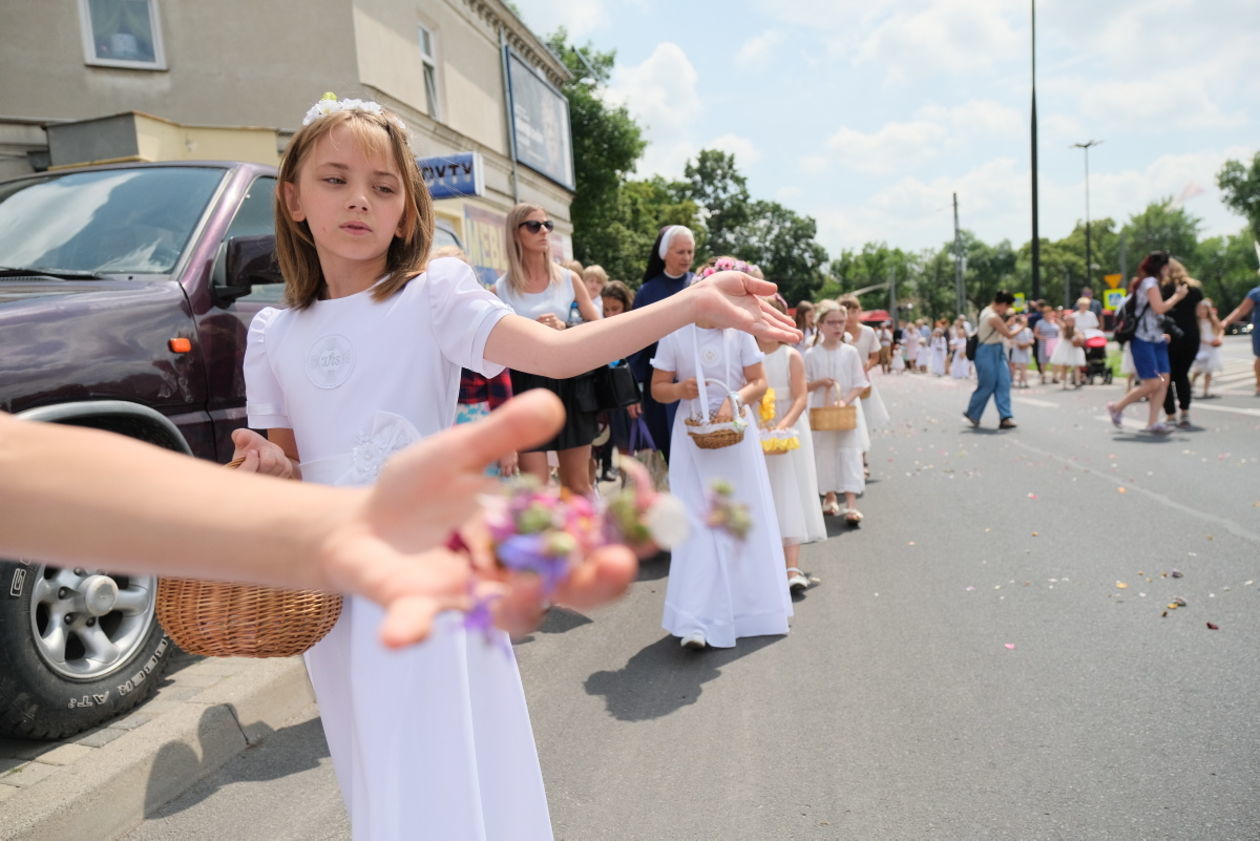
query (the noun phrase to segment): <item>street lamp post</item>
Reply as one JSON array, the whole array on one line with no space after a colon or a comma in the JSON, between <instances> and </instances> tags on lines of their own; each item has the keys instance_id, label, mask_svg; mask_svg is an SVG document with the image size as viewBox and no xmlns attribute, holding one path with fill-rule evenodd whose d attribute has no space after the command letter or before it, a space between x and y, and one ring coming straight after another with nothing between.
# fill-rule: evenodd
<instances>
[{"instance_id":1,"label":"street lamp post","mask_svg":"<svg viewBox=\"0 0 1260 841\"><path fill-rule=\"evenodd\" d=\"M1031 271L1032 299L1037 301L1041 296L1040 253L1038 213L1038 165L1036 95L1035 91L1036 69L1035 0L1030 0L1031 18L1031 120L1030 129L1031 151L1031 215L1032 229L1031 252Z\"/></svg>"},{"instance_id":2,"label":"street lamp post","mask_svg":"<svg viewBox=\"0 0 1260 841\"><path fill-rule=\"evenodd\" d=\"M1073 143L1070 148L1081 148L1084 152L1085 194L1086 201L1085 214L1086 285L1093 287L1092 270L1092 260L1090 218L1089 171L1089 149L1102 143L1104 141L1091 139L1083 143Z\"/></svg>"}]
</instances>

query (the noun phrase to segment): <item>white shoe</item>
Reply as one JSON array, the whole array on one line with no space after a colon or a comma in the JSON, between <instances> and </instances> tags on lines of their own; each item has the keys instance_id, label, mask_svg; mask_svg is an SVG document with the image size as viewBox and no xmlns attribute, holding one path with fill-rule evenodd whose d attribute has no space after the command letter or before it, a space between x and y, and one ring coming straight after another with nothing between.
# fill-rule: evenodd
<instances>
[{"instance_id":1,"label":"white shoe","mask_svg":"<svg viewBox=\"0 0 1260 841\"><path fill-rule=\"evenodd\" d=\"M810 584L808 579L801 570L794 568L788 571L791 573L788 578L788 582L790 593L802 592L808 589Z\"/></svg>"},{"instance_id":2,"label":"white shoe","mask_svg":"<svg viewBox=\"0 0 1260 841\"><path fill-rule=\"evenodd\" d=\"M705 648L707 644L704 635L699 632L694 632L684 636L681 640L681 647L690 650L700 650Z\"/></svg>"}]
</instances>

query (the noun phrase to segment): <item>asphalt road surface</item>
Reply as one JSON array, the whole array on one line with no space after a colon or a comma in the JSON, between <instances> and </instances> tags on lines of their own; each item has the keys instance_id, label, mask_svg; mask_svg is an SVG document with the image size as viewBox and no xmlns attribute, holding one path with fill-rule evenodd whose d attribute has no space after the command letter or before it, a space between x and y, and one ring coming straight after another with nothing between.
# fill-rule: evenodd
<instances>
[{"instance_id":1,"label":"asphalt road surface","mask_svg":"<svg viewBox=\"0 0 1260 841\"><path fill-rule=\"evenodd\" d=\"M1195 404L1195 429L1160 439L1137 433L1144 406L1132 408L1124 431L1112 430L1102 406L1120 386L1036 387L1015 394L1016 431L998 433L992 405L977 431L960 417L972 384L914 374L879 378L894 424L875 436L862 528L850 531L833 522L830 540L804 548L802 565L823 580L798 601L790 636L742 640L735 650L684 651L659 626L667 569L649 564L626 599L589 617L560 610L516 648L527 691L557 839L564 841L866 839L1198 839L1260 839L1260 400L1253 396L1249 340L1231 336L1216 399ZM289 726L135 828L128 841L220 839L347 839L349 834L316 718Z\"/></svg>"}]
</instances>

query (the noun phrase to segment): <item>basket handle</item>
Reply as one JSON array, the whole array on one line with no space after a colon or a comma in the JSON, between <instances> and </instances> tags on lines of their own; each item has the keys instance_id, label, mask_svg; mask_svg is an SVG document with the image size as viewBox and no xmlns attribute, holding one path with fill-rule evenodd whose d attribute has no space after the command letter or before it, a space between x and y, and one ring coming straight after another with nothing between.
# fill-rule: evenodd
<instances>
[{"instance_id":1,"label":"basket handle","mask_svg":"<svg viewBox=\"0 0 1260 841\"><path fill-rule=\"evenodd\" d=\"M701 411L699 416L707 423L710 417L708 407L709 403L706 383L712 383L721 387L727 394L732 404L732 420L738 419L742 413L742 406L737 393L731 390L727 383L719 379L702 377L703 370L699 350L698 331L695 325L691 325L692 347ZM723 343L723 356L724 368L729 358L729 351L730 333L724 331L722 339Z\"/></svg>"}]
</instances>

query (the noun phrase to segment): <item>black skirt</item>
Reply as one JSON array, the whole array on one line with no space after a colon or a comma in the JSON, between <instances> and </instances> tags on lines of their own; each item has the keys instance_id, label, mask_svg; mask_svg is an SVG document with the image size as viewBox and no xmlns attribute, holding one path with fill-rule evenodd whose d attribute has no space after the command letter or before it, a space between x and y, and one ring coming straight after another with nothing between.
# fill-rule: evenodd
<instances>
[{"instance_id":1,"label":"black skirt","mask_svg":"<svg viewBox=\"0 0 1260 841\"><path fill-rule=\"evenodd\" d=\"M510 372L514 396L534 388L543 388L557 395L565 407L566 417L564 425L554 439L527 451L534 452L568 449L591 444L598 432L597 418L599 411L595 385L596 372L588 372L568 379L558 379L512 370Z\"/></svg>"}]
</instances>

